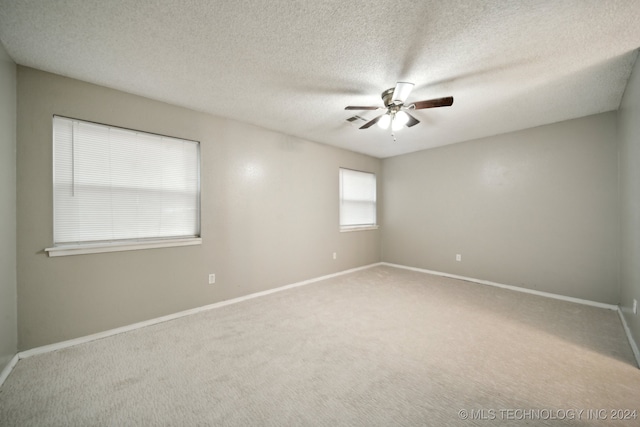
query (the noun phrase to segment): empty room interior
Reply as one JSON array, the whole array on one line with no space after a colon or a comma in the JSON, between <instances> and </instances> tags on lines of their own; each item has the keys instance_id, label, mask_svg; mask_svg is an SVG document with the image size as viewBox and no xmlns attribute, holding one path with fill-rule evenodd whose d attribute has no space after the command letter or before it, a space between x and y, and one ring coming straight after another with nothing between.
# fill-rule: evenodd
<instances>
[{"instance_id":1,"label":"empty room interior","mask_svg":"<svg viewBox=\"0 0 640 427\"><path fill-rule=\"evenodd\" d=\"M262 1L0 1L0 426L76 425L640 425L640 66L640 1L426 1L422 2Z\"/></svg>"}]
</instances>

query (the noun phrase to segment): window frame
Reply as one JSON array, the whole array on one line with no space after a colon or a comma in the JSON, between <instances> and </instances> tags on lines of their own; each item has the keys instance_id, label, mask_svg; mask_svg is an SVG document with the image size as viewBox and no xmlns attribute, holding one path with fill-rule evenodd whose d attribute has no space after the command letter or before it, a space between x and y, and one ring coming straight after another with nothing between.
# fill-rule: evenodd
<instances>
[{"instance_id":1,"label":"window frame","mask_svg":"<svg viewBox=\"0 0 640 427\"><path fill-rule=\"evenodd\" d=\"M377 207L378 209L377 199L378 199L377 173L344 167L339 167L339 215L338 219L340 232L351 232L358 231L375 230L379 228L378 219ZM342 225L343 193L343 177L342 170L372 175L374 179L375 188L374 191L374 223L370 224L348 225Z\"/></svg>"},{"instance_id":2,"label":"window frame","mask_svg":"<svg viewBox=\"0 0 640 427\"><path fill-rule=\"evenodd\" d=\"M69 117L55 114L52 118L51 134L52 160L52 189L53 203L52 208L53 231L54 235L52 236L53 246L44 250L50 257L124 251L159 248L199 245L202 243L201 230L201 218L202 214L201 203L201 145L199 141L139 130L92 121ZM193 236L181 236L169 237L161 236L144 238L116 239L109 241L93 241L69 243L55 243L56 214L55 205L56 201L55 192L56 157L55 146L55 118L63 119L125 131L188 142L196 144L197 158L197 225L197 234Z\"/></svg>"}]
</instances>

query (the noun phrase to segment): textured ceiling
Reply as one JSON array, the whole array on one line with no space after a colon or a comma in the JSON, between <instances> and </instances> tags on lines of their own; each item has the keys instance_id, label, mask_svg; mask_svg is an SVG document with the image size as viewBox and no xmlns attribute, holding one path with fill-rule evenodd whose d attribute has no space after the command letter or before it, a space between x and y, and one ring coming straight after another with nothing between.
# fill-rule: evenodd
<instances>
[{"instance_id":1,"label":"textured ceiling","mask_svg":"<svg viewBox=\"0 0 640 427\"><path fill-rule=\"evenodd\" d=\"M640 44L640 1L572 0L529 1L493 0L401 1L245 0L225 1L47 0L0 0L0 39L11 57L20 64L206 112L247 122L295 136L380 157L385 157L617 109ZM355 114L343 108L348 105L381 105L380 93L399 81L416 83L408 102L452 95L456 100L452 107L415 111L421 124L397 131L395 143L389 132L374 126L364 131L345 120ZM377 111L354 113L373 119Z\"/></svg>"}]
</instances>

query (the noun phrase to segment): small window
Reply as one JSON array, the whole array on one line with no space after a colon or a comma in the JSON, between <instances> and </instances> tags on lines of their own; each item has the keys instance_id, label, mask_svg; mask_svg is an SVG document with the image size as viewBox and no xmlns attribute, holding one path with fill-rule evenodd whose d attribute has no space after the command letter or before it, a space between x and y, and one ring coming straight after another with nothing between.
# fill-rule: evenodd
<instances>
[{"instance_id":1,"label":"small window","mask_svg":"<svg viewBox=\"0 0 640 427\"><path fill-rule=\"evenodd\" d=\"M53 179L54 207L54 246L127 244L162 240L200 238L199 142L191 141L61 117L54 115L53 126L54 174Z\"/></svg>"},{"instance_id":2,"label":"small window","mask_svg":"<svg viewBox=\"0 0 640 427\"><path fill-rule=\"evenodd\" d=\"M357 171L340 167L340 227L342 231L346 231L371 228L376 228L376 176L372 173Z\"/></svg>"}]
</instances>

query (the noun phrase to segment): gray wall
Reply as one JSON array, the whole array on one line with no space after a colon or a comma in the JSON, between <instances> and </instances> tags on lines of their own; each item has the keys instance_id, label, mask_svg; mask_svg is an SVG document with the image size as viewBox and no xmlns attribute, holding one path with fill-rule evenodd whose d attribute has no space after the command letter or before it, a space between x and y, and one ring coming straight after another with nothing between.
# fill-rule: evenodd
<instances>
[{"instance_id":1,"label":"gray wall","mask_svg":"<svg viewBox=\"0 0 640 427\"><path fill-rule=\"evenodd\" d=\"M7 54L3 47L0 43L0 372L17 352L16 271L16 121L16 66Z\"/></svg>"},{"instance_id":2,"label":"gray wall","mask_svg":"<svg viewBox=\"0 0 640 427\"><path fill-rule=\"evenodd\" d=\"M606 303L617 304L619 296L618 273L618 223L616 113L607 113L386 159L383 163L384 193L383 261L395 263ZM462 254L462 262L455 262L455 254Z\"/></svg>"},{"instance_id":3,"label":"gray wall","mask_svg":"<svg viewBox=\"0 0 640 427\"><path fill-rule=\"evenodd\" d=\"M163 103L23 67L18 67L18 295L18 348L22 350L56 342L374 262L381 260L613 304L621 300L638 342L638 318L628 314L632 298L638 298L640 279L636 260L640 254L638 191L640 72L634 71L619 114L608 113L391 158L383 161ZM52 245L51 115L61 115L202 141L202 242L201 246L50 258L42 250ZM2 180L0 208L7 209L0 230L11 235L2 241L3 268L0 315L9 317L0 330L1 357L7 360L15 351L15 244L15 214L12 154L16 141L3 133L1 161L8 163L0 169L10 177ZM379 173L379 192L386 197L379 212L382 240L378 231L338 233L338 169L342 166ZM616 124L619 128L622 196L622 296L619 287L618 159ZM1 90L10 90L12 63L2 62ZM0 105L0 121L15 117L15 94L12 102ZM216 273L218 285L207 285L207 273ZM462 262L455 262L456 253L462 254Z\"/></svg>"},{"instance_id":4,"label":"gray wall","mask_svg":"<svg viewBox=\"0 0 640 427\"><path fill-rule=\"evenodd\" d=\"M620 150L620 186L621 208L621 285L620 306L637 345L640 345L640 315L633 315L631 310L633 299L640 301L640 64L637 60L629 81L618 113L619 127L618 131Z\"/></svg>"},{"instance_id":5,"label":"gray wall","mask_svg":"<svg viewBox=\"0 0 640 427\"><path fill-rule=\"evenodd\" d=\"M378 231L340 233L338 223L338 168L342 166L380 173L381 161L374 158L314 143L240 123L24 67L18 67L18 133L17 172L19 349L23 350L93 333L251 293L380 261L380 239ZM49 258L42 250L52 245L52 118L55 114L201 141L202 168L201 185L203 245L197 246ZM217 285L207 285L207 273L216 273Z\"/></svg>"}]
</instances>

